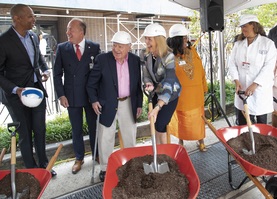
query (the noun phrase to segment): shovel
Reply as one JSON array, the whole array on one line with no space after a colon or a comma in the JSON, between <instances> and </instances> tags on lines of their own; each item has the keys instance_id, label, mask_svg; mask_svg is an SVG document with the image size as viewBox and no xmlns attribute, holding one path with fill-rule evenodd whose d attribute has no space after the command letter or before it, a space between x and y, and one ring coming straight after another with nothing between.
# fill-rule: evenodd
<instances>
[{"instance_id":1,"label":"shovel","mask_svg":"<svg viewBox=\"0 0 277 199\"><path fill-rule=\"evenodd\" d=\"M251 126L251 122L250 118L249 113L247 102L248 101L246 101L248 97L246 96L244 99L241 95L246 93L244 91L240 91L238 92L240 99L244 100L243 101L244 107L245 112L244 115L246 119L247 124L249 133L250 134L251 144L251 150L248 150L244 148L242 150L244 154L249 155L254 155L255 153L255 142L253 132L253 130Z\"/></svg>"},{"instance_id":2,"label":"shovel","mask_svg":"<svg viewBox=\"0 0 277 199\"><path fill-rule=\"evenodd\" d=\"M11 181L12 197L8 197L9 198L16 199L29 195L30 190L29 189L29 188L24 189L22 193L17 193L16 190L15 178L16 170L15 172L16 158L16 132L18 129L20 125L20 123L19 122L15 122L13 123L9 123L8 126L8 130L11 134ZM3 196L2 194L0 197L3 198L7 198L7 197Z\"/></svg>"},{"instance_id":3,"label":"shovel","mask_svg":"<svg viewBox=\"0 0 277 199\"><path fill-rule=\"evenodd\" d=\"M23 193L17 193L16 190L16 179L15 181L16 171L15 167L16 163L16 132L18 129L20 125L20 123L19 122L15 122L13 123L9 123L8 126L8 130L11 134L11 173L10 171L11 177L11 185L12 195L8 197L6 195L2 194L0 194L0 199L12 199L29 198L30 194L30 189L31 188L27 187L21 192ZM55 153L48 164L46 168L46 170L50 172L61 150L63 146L64 145L60 144L57 149ZM2 150L1 157L3 152ZM47 182L43 182L41 183L45 183ZM29 170L32 171L32 169Z\"/></svg>"},{"instance_id":4,"label":"shovel","mask_svg":"<svg viewBox=\"0 0 277 199\"><path fill-rule=\"evenodd\" d=\"M163 162L162 164L158 164L157 161L157 151L155 133L155 127L153 119L155 118L151 117L150 120L150 124L151 136L153 151L153 161L151 164L145 163L143 163L144 172L147 174L151 173L159 173L163 174L164 173L169 172L169 167L167 162ZM149 96L148 97L148 102L149 112L153 110L152 98L154 94L154 92L151 93L145 95Z\"/></svg>"}]
</instances>

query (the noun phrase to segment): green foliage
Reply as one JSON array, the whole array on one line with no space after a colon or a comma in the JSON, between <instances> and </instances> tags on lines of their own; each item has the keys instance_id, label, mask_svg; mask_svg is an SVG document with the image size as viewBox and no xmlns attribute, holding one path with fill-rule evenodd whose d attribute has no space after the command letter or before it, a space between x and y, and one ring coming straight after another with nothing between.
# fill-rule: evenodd
<instances>
[{"instance_id":1,"label":"green foliage","mask_svg":"<svg viewBox=\"0 0 277 199\"><path fill-rule=\"evenodd\" d=\"M226 98L225 96L226 104L228 104L233 103L234 101L235 86L232 82L228 80L228 81L225 82L225 88ZM215 96L219 101L220 97L220 86L219 81L217 81L213 84L213 88L215 95ZM208 93L211 93L211 85L212 84L208 83ZM211 99L210 99L206 102L205 106L206 105L209 103L210 103Z\"/></svg>"},{"instance_id":2,"label":"green foliage","mask_svg":"<svg viewBox=\"0 0 277 199\"><path fill-rule=\"evenodd\" d=\"M46 141L47 143L51 143L59 141L67 140L72 138L72 130L70 122L67 114L65 113L64 113L54 118L56 119L50 120L48 121L46 127Z\"/></svg>"},{"instance_id":3,"label":"green foliage","mask_svg":"<svg viewBox=\"0 0 277 199\"><path fill-rule=\"evenodd\" d=\"M137 122L141 122L149 120L148 119L148 103L147 96L144 95L143 102L142 113L140 117L139 117Z\"/></svg>"},{"instance_id":4,"label":"green foliage","mask_svg":"<svg viewBox=\"0 0 277 199\"><path fill-rule=\"evenodd\" d=\"M3 127L5 126L0 126L0 153L4 147L5 148L9 151L11 147L11 134L12 133L8 132L7 128Z\"/></svg>"},{"instance_id":5,"label":"green foliage","mask_svg":"<svg viewBox=\"0 0 277 199\"><path fill-rule=\"evenodd\" d=\"M257 15L257 16L259 20L261 25L263 25L264 28L270 28L274 27L277 21L277 14L276 16L277 8L277 3L273 3L269 4L266 4L255 7L248 9L247 9L242 12L243 14L246 13L253 14Z\"/></svg>"}]
</instances>

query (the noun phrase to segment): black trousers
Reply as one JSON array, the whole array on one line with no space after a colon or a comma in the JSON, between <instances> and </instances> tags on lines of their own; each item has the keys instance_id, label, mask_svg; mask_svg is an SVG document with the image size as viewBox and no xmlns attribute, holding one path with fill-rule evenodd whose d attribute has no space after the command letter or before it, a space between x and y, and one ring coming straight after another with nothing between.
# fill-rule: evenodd
<instances>
[{"instance_id":1,"label":"black trousers","mask_svg":"<svg viewBox=\"0 0 277 199\"><path fill-rule=\"evenodd\" d=\"M155 122L155 127L156 131L161 132L166 132L166 128L169 123L174 112L176 108L178 102L178 98L174 100L169 102L168 104L163 106L161 110L159 112L157 116L156 123ZM154 95L153 100L153 109L157 102L157 95Z\"/></svg>"},{"instance_id":2,"label":"black trousers","mask_svg":"<svg viewBox=\"0 0 277 199\"><path fill-rule=\"evenodd\" d=\"M250 119L252 124L259 123L263 124L267 124L267 114L263 114L265 115L254 116L256 115L250 115ZM245 118L242 112L243 111L238 110L237 112L238 125L246 125L247 123Z\"/></svg>"},{"instance_id":3,"label":"black trousers","mask_svg":"<svg viewBox=\"0 0 277 199\"><path fill-rule=\"evenodd\" d=\"M70 122L72 126L72 132L73 146L75 154L76 159L79 160L83 160L84 158L85 150L83 138L83 111L85 111L86 121L87 122L90 141L91 150L93 155L94 150L96 134L96 124L97 116L92 107L89 103L87 106L83 107L68 107L68 110ZM98 149L96 153L98 157Z\"/></svg>"},{"instance_id":4,"label":"black trousers","mask_svg":"<svg viewBox=\"0 0 277 199\"><path fill-rule=\"evenodd\" d=\"M46 129L46 102L45 97L39 106L34 108L30 108L23 105L20 99L16 94L12 94L11 96L7 97L11 106L12 110L14 113L18 122L20 122L20 125L18 129L19 137L19 145L23 160L26 168L34 168L38 167L45 168L48 163L48 159L46 155L45 145ZM33 152L33 147L35 147L36 155L38 160L38 164L36 163Z\"/></svg>"}]
</instances>

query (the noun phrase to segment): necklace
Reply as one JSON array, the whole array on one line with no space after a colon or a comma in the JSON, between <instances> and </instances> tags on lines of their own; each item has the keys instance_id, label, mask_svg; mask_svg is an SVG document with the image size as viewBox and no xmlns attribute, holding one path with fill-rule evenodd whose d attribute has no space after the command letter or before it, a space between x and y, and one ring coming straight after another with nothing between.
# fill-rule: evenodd
<instances>
[{"instance_id":1,"label":"necklace","mask_svg":"<svg viewBox=\"0 0 277 199\"><path fill-rule=\"evenodd\" d=\"M190 50L186 50L185 54L181 55L177 55L177 60L176 60L179 67L182 67L184 71L188 78L192 80L194 76L194 66L192 60L192 52Z\"/></svg>"}]
</instances>

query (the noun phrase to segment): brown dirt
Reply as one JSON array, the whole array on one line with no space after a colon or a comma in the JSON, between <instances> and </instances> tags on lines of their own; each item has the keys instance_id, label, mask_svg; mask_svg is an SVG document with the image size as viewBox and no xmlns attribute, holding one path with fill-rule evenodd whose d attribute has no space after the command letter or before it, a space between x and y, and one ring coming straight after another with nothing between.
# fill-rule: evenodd
<instances>
[{"instance_id":1,"label":"brown dirt","mask_svg":"<svg viewBox=\"0 0 277 199\"><path fill-rule=\"evenodd\" d=\"M248 152L251 148L251 141L249 132L246 132L241 134L235 138L233 138L227 141L227 144L229 144L237 154L247 161L255 165L265 169L268 170L277 171L277 138L272 136L264 135L257 133L254 132L255 147L256 153L253 155L247 155L243 153L242 149L244 148L248 150Z\"/></svg>"},{"instance_id":2,"label":"brown dirt","mask_svg":"<svg viewBox=\"0 0 277 199\"><path fill-rule=\"evenodd\" d=\"M151 164L153 161L153 155L145 155L147 156L137 157L130 160L125 164L117 169L117 173L119 180L117 186L113 189L112 198L115 199L121 199L125 198L132 199L140 199L144 198L151 199L166 199L170 198L179 199L185 199L189 197L188 181L186 177L179 170L177 163L170 157L166 155L158 155L157 160L158 164L165 162L167 162L169 167L170 172L167 172L163 174L157 173L153 173L145 174L143 166L143 163Z\"/></svg>"},{"instance_id":3,"label":"brown dirt","mask_svg":"<svg viewBox=\"0 0 277 199\"><path fill-rule=\"evenodd\" d=\"M16 192L19 193L23 193L24 189L25 191L29 189L29 194L27 191L27 194L23 194L18 198L23 199L36 199L39 195L41 190L39 181L31 174L26 172L18 172L15 177L16 185ZM11 183L11 175L9 174L8 173L5 177L0 180L0 195L3 194L7 196L7 197L11 197L12 196Z\"/></svg>"}]
</instances>

